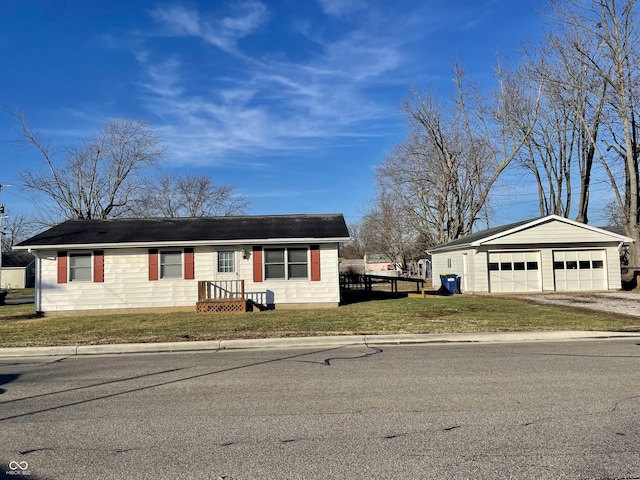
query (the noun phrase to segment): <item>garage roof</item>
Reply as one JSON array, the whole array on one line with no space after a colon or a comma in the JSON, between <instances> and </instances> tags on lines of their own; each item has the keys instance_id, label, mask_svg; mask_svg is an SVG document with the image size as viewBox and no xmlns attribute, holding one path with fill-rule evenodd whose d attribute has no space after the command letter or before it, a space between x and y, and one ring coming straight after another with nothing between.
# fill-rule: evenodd
<instances>
[{"instance_id":1,"label":"garage roof","mask_svg":"<svg viewBox=\"0 0 640 480\"><path fill-rule=\"evenodd\" d=\"M548 215L550 216L541 217L517 222L480 231L469 235L435 247L431 249L431 253L436 253L451 250L457 250L472 247L476 247L493 240L549 222L557 221L583 228L609 236L618 241L624 243L632 243L633 239L605 229L595 227L568 219L557 215Z\"/></svg>"}]
</instances>

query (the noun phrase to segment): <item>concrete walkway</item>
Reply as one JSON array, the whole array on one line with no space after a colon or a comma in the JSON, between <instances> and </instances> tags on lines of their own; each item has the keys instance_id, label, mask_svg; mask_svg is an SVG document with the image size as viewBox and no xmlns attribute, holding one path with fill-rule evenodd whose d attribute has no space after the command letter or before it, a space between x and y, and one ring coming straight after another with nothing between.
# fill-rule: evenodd
<instances>
[{"instance_id":1,"label":"concrete walkway","mask_svg":"<svg viewBox=\"0 0 640 480\"><path fill-rule=\"evenodd\" d=\"M146 343L36 347L14 347L0 348L0 357L64 356L137 353L176 352L262 348L310 348L360 345L365 346L377 345L465 343L502 343L563 341L583 339L640 338L640 332L578 331L537 331L535 332L507 332L483 333L400 335L370 335L299 337L259 339L249 339L159 343Z\"/></svg>"}]
</instances>

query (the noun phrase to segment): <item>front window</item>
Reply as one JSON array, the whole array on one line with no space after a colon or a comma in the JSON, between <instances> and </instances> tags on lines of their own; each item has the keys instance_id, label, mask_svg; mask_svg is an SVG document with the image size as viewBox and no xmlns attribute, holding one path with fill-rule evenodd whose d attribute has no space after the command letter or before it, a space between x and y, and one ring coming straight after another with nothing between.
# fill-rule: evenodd
<instances>
[{"instance_id":1,"label":"front window","mask_svg":"<svg viewBox=\"0 0 640 480\"><path fill-rule=\"evenodd\" d=\"M265 279L285 279L285 249L265 249L264 253L265 261Z\"/></svg>"},{"instance_id":2,"label":"front window","mask_svg":"<svg viewBox=\"0 0 640 480\"><path fill-rule=\"evenodd\" d=\"M283 248L275 249L264 249L265 275L265 279L308 279L308 250L305 248Z\"/></svg>"},{"instance_id":3,"label":"front window","mask_svg":"<svg viewBox=\"0 0 640 480\"><path fill-rule=\"evenodd\" d=\"M91 262L91 256L90 252L85 254L71 254L69 257L69 277L70 281L92 281L91 271L92 273Z\"/></svg>"},{"instance_id":4,"label":"front window","mask_svg":"<svg viewBox=\"0 0 640 480\"><path fill-rule=\"evenodd\" d=\"M301 278L305 279L308 278L307 267L307 248L297 248L295 249L288 249L288 278Z\"/></svg>"},{"instance_id":5,"label":"front window","mask_svg":"<svg viewBox=\"0 0 640 480\"><path fill-rule=\"evenodd\" d=\"M232 273L235 271L234 264L234 251L218 251L218 273Z\"/></svg>"},{"instance_id":6,"label":"front window","mask_svg":"<svg viewBox=\"0 0 640 480\"><path fill-rule=\"evenodd\" d=\"M160 254L160 278L182 278L182 251L162 251Z\"/></svg>"}]
</instances>

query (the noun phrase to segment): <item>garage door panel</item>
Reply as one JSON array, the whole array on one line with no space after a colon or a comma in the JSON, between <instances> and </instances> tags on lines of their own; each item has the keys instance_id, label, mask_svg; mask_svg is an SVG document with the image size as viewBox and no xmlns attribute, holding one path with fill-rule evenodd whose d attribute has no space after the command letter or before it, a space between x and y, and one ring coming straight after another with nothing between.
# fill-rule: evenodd
<instances>
[{"instance_id":1,"label":"garage door panel","mask_svg":"<svg viewBox=\"0 0 640 480\"><path fill-rule=\"evenodd\" d=\"M494 292L520 292L541 291L540 260L540 254L537 250L528 252L497 252L489 253L489 291Z\"/></svg>"},{"instance_id":2,"label":"garage door panel","mask_svg":"<svg viewBox=\"0 0 640 480\"><path fill-rule=\"evenodd\" d=\"M607 273L605 267L605 250L575 250L565 251L559 250L553 252L553 259L555 291L576 291L607 290Z\"/></svg>"}]
</instances>

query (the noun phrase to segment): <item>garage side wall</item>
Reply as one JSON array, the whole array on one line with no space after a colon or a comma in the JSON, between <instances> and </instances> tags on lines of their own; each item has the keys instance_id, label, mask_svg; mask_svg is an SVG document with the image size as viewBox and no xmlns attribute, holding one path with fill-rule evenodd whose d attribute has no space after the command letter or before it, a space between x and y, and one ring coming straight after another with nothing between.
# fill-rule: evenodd
<instances>
[{"instance_id":1,"label":"garage side wall","mask_svg":"<svg viewBox=\"0 0 640 480\"><path fill-rule=\"evenodd\" d=\"M476 291L478 280L477 270L479 260L475 258L475 250L471 249L463 249L465 250L452 251L441 253L432 253L432 272L433 286L434 290L438 290L442 285L440 278L441 275L451 274L455 274L463 279L461 286L462 291ZM465 255L466 253L467 269L466 282L464 281L465 275Z\"/></svg>"},{"instance_id":2,"label":"garage side wall","mask_svg":"<svg viewBox=\"0 0 640 480\"><path fill-rule=\"evenodd\" d=\"M588 244L574 243L570 245L564 244L529 244L525 250L521 244L500 245L496 244L480 247L476 250L469 249L432 254L434 290L441 287L440 275L455 273L462 278L462 292L490 292L488 264L490 254L497 252L508 252L533 254L537 260L539 251L540 286L525 288L521 286L512 291L539 291L548 292L566 290L566 284L558 286L556 276L559 272L554 269L554 255L560 258L559 253L566 257L566 252L575 252L577 259L586 252L604 252L607 283L601 288L593 288L588 281L568 289L572 291L609 289L607 290L619 290L622 286L618 247L617 243L610 242L606 244ZM465 270L465 260L468 266Z\"/></svg>"}]
</instances>

